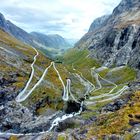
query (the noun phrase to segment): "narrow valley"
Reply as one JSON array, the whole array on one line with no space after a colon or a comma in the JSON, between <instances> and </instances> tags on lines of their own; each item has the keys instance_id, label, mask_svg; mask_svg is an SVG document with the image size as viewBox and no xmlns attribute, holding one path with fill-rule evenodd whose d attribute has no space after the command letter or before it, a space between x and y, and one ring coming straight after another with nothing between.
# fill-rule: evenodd
<instances>
[{"instance_id":1,"label":"narrow valley","mask_svg":"<svg viewBox=\"0 0 140 140\"><path fill-rule=\"evenodd\" d=\"M0 14L0 140L87 140L140 140L140 51L140 0L122 0L110 15L104 15L94 20L86 34L78 41L74 43L74 39L67 39L57 34L45 34L34 31L29 33L20 28L5 18L3 14ZM72 22L76 22L74 19Z\"/></svg>"}]
</instances>

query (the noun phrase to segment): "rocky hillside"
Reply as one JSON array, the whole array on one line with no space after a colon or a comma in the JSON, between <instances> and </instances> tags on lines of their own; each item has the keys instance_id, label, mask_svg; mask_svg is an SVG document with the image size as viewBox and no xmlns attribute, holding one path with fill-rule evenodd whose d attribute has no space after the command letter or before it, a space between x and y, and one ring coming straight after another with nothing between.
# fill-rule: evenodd
<instances>
[{"instance_id":1,"label":"rocky hillside","mask_svg":"<svg viewBox=\"0 0 140 140\"><path fill-rule=\"evenodd\" d=\"M104 25L108 19L109 17L109 15L105 15L103 16L98 18L94 20L90 27L88 32L92 32L102 27L103 25L104 27Z\"/></svg>"},{"instance_id":2,"label":"rocky hillside","mask_svg":"<svg viewBox=\"0 0 140 140\"><path fill-rule=\"evenodd\" d=\"M34 45L36 44L33 44L33 40L32 36L22 29L18 27L8 20L5 19L4 14L3 16L0 12L0 28L4 30L6 32L18 39L23 42L24 42L28 44Z\"/></svg>"},{"instance_id":3,"label":"rocky hillside","mask_svg":"<svg viewBox=\"0 0 140 140\"><path fill-rule=\"evenodd\" d=\"M115 66L128 65L133 66L137 68L140 68L140 48L139 50L140 44L140 9L139 11L140 5L140 1L138 0L122 0L122 2L114 9L113 13L109 16L104 16L95 20L92 24L88 32L81 39L75 46L77 48L90 50L90 57L96 58L100 60L103 64L105 66L112 66L117 65Z\"/></svg>"},{"instance_id":4,"label":"rocky hillside","mask_svg":"<svg viewBox=\"0 0 140 140\"><path fill-rule=\"evenodd\" d=\"M87 34L76 44L75 48L70 49L62 56L53 62L40 51L32 46L27 45L13 37L14 36L8 28L9 28L8 24L3 24L4 18L2 14L0 22L2 30L0 29L0 99L0 139L19 140L93 140L140 140L140 83L139 79L140 59L140 9L140 0L122 0L122 2L116 7L111 15L104 16L95 20L92 24ZM33 33L35 38L33 41L42 50L47 43L46 36L37 33ZM27 84L29 83L25 91L24 90ZM29 80L32 75L31 81Z\"/></svg>"},{"instance_id":5,"label":"rocky hillside","mask_svg":"<svg viewBox=\"0 0 140 140\"><path fill-rule=\"evenodd\" d=\"M28 99L21 104L15 101L15 99L20 92L24 88L26 84L29 79L31 72L31 65L34 59L36 53L33 47L27 45L19 41L8 34L0 29L0 67L1 71L0 72L0 109L1 113L0 118L0 132L10 132L15 133L31 131L33 130L35 132L49 128L48 115L52 115L58 111L63 109L62 93L62 88L61 83L57 74L52 67L49 69L48 73L40 84ZM39 54L36 61L34 65L34 73L33 78L30 85L26 91L30 91L40 78L45 70L50 64L51 60L44 55L39 51L38 52ZM66 79L67 73L63 68L61 64L57 65L56 66L59 71L61 75L63 80ZM34 115L38 115L46 113L40 119L35 121ZM42 127L44 119L47 123ZM26 125L31 122L30 126ZM1 135L0 138L1 140Z\"/></svg>"}]
</instances>

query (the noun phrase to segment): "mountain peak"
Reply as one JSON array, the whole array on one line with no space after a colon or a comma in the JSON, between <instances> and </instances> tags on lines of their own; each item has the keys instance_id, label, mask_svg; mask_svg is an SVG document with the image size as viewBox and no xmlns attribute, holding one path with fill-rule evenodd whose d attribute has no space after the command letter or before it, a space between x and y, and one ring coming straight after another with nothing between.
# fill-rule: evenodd
<instances>
[{"instance_id":1,"label":"mountain peak","mask_svg":"<svg viewBox=\"0 0 140 140\"><path fill-rule=\"evenodd\" d=\"M49 37L54 37L59 38L63 38L63 37L57 34L48 34Z\"/></svg>"},{"instance_id":2,"label":"mountain peak","mask_svg":"<svg viewBox=\"0 0 140 140\"><path fill-rule=\"evenodd\" d=\"M116 15L120 14L120 13L128 11L134 8L136 9L140 8L140 0L122 0L118 6L114 9L113 14Z\"/></svg>"}]
</instances>

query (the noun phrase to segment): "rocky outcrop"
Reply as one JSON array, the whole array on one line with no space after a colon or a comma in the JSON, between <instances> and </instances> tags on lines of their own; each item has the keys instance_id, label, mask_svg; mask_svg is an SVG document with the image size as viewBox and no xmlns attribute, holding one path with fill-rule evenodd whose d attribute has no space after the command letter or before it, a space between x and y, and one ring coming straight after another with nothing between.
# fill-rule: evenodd
<instances>
[{"instance_id":1,"label":"rocky outcrop","mask_svg":"<svg viewBox=\"0 0 140 140\"><path fill-rule=\"evenodd\" d=\"M20 125L23 123L25 123L32 120L33 119L32 115L28 109L24 107L19 104L16 103L12 101L13 102L9 102L1 109L0 122L1 126L0 124L0 129L3 133L3 131L10 132L19 133L20 131Z\"/></svg>"},{"instance_id":2,"label":"rocky outcrop","mask_svg":"<svg viewBox=\"0 0 140 140\"><path fill-rule=\"evenodd\" d=\"M75 47L79 48L80 49L88 49L90 52L90 57L94 57L100 60L104 66L114 66L114 65L118 66L125 65L129 64L130 66L135 67L139 69L140 65L140 48L139 50L140 42L140 9L139 11L140 4L139 0L131 1L133 0L123 0L114 10L112 14L109 16L107 20L103 20L100 24L97 24L97 28L95 25L94 27L95 29L92 28L93 31L91 33L91 27L88 33L84 35L81 39L76 45ZM100 19L100 18L96 20L95 19L95 23ZM91 26L95 24L93 22Z\"/></svg>"},{"instance_id":3,"label":"rocky outcrop","mask_svg":"<svg viewBox=\"0 0 140 140\"><path fill-rule=\"evenodd\" d=\"M90 27L88 32L92 32L98 29L103 26L104 26L104 25L107 21L108 20L110 15L105 15L103 16L98 18L94 20Z\"/></svg>"},{"instance_id":4,"label":"rocky outcrop","mask_svg":"<svg viewBox=\"0 0 140 140\"><path fill-rule=\"evenodd\" d=\"M112 103L108 104L102 108L101 112L113 112L118 110L125 105L128 101L128 99L126 98L124 99L119 99Z\"/></svg>"}]
</instances>

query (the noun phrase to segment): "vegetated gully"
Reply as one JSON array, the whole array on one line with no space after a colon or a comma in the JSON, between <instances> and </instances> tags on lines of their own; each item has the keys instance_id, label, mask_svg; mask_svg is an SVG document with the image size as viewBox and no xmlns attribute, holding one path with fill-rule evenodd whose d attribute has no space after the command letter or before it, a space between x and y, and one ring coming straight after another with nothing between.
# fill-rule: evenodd
<instances>
[{"instance_id":1,"label":"vegetated gully","mask_svg":"<svg viewBox=\"0 0 140 140\"><path fill-rule=\"evenodd\" d=\"M69 100L69 94L73 100L74 101L79 104L80 104L80 107L78 112L73 112L70 114L64 114L64 115L60 117L56 117L53 121L51 125L51 126L47 132L49 132L56 126L61 122L69 118L71 118L75 116L80 115L83 110L83 106L84 104L86 105L95 104L98 102L94 101L86 102L87 97L90 93L101 89L102 87L102 86L99 80L99 77L106 82L107 82L113 85L114 86L109 93L105 93L105 94L92 97L89 98L89 100L99 99L105 97L110 97L104 100L101 99L98 103L115 99L119 97L123 92L125 90L129 87L125 86L121 89L115 93L112 92L117 88L117 85L114 83L103 78L97 73L94 70L94 68L91 68L91 76L93 76L96 80L97 83L99 87L97 88L89 81L83 76L81 72L77 71L74 67L72 63L72 66L73 70L78 72L77 73L73 73L81 82L86 88L86 92L84 95L84 100L80 102L74 96L71 91L71 80L69 79L67 79L66 85L65 87L64 81L63 81L59 72L56 67L54 62L51 62L51 63L45 70L42 75L40 79L33 87L29 92L26 92L27 89L32 80L34 73L34 65L36 61L38 55L39 55L38 51L34 48L32 48L36 51L36 55L34 56L34 60L32 64L31 65L32 70L31 73L30 77L24 88L19 94L16 98L16 102L21 102L27 99L31 93L35 90L38 85L39 87L39 85L44 78L49 68L53 66L53 67L56 72L58 76L60 81L61 81L63 88L63 93L62 100L66 102ZM42 133L46 133L44 132L39 132ZM78 74L79 73L81 74Z\"/></svg>"}]
</instances>

